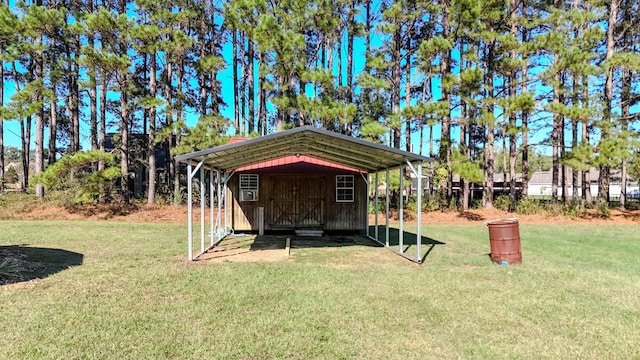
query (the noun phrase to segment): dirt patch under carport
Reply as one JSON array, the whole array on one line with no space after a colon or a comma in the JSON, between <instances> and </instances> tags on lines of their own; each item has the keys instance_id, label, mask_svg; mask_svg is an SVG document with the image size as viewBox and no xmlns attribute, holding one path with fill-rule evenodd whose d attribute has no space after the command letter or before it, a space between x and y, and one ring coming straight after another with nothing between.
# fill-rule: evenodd
<instances>
[{"instance_id":1,"label":"dirt patch under carport","mask_svg":"<svg viewBox=\"0 0 640 360\"><path fill-rule=\"evenodd\" d=\"M297 249L310 248L335 248L345 246L357 246L361 245L373 247L381 247L374 242L360 235L326 235L313 237L290 235L269 235L259 236L255 234L234 234L226 237L217 245L197 258L196 263L241 262L268 262L287 261L294 255Z\"/></svg>"}]
</instances>

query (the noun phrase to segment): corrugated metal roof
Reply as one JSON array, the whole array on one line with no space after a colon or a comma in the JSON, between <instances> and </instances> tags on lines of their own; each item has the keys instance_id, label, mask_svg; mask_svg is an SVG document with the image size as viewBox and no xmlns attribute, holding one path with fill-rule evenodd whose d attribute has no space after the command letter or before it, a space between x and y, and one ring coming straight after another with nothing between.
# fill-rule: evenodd
<instances>
[{"instance_id":1,"label":"corrugated metal roof","mask_svg":"<svg viewBox=\"0 0 640 360\"><path fill-rule=\"evenodd\" d=\"M207 168L222 170L234 170L242 167L290 156L307 156L367 172L374 172L405 165L407 161L434 161L431 158L340 134L311 126L304 126L289 130L260 137L176 156L176 161L185 162L190 160L198 162L204 160L204 164Z\"/></svg>"}]
</instances>

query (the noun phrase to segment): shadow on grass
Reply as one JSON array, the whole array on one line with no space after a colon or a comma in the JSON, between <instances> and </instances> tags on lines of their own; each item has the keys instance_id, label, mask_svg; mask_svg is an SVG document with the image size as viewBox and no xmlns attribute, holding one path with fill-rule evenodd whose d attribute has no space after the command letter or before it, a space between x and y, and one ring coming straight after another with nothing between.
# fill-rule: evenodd
<instances>
[{"instance_id":1,"label":"shadow on grass","mask_svg":"<svg viewBox=\"0 0 640 360\"><path fill-rule=\"evenodd\" d=\"M421 236L422 251L421 262L424 262L427 257L435 247L437 245L445 245L445 243L436 239L424 236ZM413 250L412 248L417 246L417 235L403 230L402 253L407 253ZM389 247L398 251L400 250L400 231L396 228L389 228ZM385 235L386 237L384 226L378 229L379 240L380 242L385 243L386 241ZM375 226L370 226L369 230L371 235L373 236L375 230Z\"/></svg>"},{"instance_id":2,"label":"shadow on grass","mask_svg":"<svg viewBox=\"0 0 640 360\"><path fill-rule=\"evenodd\" d=\"M296 235L292 233L273 233L261 236L254 234L236 234L227 236L214 246L198 257L198 260L213 261L255 262L264 261L280 261L288 259L287 242L290 249L315 248L325 248L360 245L375 246L375 243L361 235L339 235L333 234L322 236L313 237Z\"/></svg>"},{"instance_id":3,"label":"shadow on grass","mask_svg":"<svg viewBox=\"0 0 640 360\"><path fill-rule=\"evenodd\" d=\"M13 266L4 276L0 276L0 285L16 283L33 280L39 278L44 278L74 266L82 265L83 261L83 254L60 249L31 247L26 245L12 245L10 246L0 246L0 262L7 261Z\"/></svg>"},{"instance_id":4,"label":"shadow on grass","mask_svg":"<svg viewBox=\"0 0 640 360\"><path fill-rule=\"evenodd\" d=\"M198 259L203 260L228 259L235 258L240 259L252 253L254 261L259 261L264 256L272 257L270 255L258 255L272 253L267 250L285 250L289 239L290 249L319 248L333 248L355 246L381 247L384 246L360 233L326 233L321 236L302 236L291 233L271 233L261 236L254 234L237 234L226 237L216 246L210 249ZM410 248L417 246L417 235L409 232L404 231L403 242L403 251L399 251L399 230L391 227L389 244L392 251L405 253L409 251L416 251ZM420 262L423 262L436 245L443 245L443 242L422 235L422 250ZM380 242L385 244L384 230L379 234L381 237ZM370 227L370 234L373 234L373 227Z\"/></svg>"},{"instance_id":5,"label":"shadow on grass","mask_svg":"<svg viewBox=\"0 0 640 360\"><path fill-rule=\"evenodd\" d=\"M269 234L261 236L256 235L252 238L253 242L250 245L249 250L256 250L284 249L289 238L291 248L314 248L339 247L360 245L369 246L379 246L378 244L359 234L325 234L322 236L301 236L293 234Z\"/></svg>"}]
</instances>

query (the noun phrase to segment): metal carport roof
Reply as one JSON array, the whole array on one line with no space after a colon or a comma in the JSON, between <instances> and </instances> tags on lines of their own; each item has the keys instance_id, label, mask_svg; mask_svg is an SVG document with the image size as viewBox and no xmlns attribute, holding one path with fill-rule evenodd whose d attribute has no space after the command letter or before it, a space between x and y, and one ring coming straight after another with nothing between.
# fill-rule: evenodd
<instances>
[{"instance_id":1,"label":"metal carport roof","mask_svg":"<svg viewBox=\"0 0 640 360\"><path fill-rule=\"evenodd\" d=\"M237 143L229 144L177 156L176 161L184 162L191 160L199 163L204 159L204 166L211 169L222 170L230 170L287 156L296 155L304 155L346 166L362 171L370 173L406 165L407 162L424 161L434 161L431 158L340 134L311 126L303 126L289 130L260 137Z\"/></svg>"}]
</instances>

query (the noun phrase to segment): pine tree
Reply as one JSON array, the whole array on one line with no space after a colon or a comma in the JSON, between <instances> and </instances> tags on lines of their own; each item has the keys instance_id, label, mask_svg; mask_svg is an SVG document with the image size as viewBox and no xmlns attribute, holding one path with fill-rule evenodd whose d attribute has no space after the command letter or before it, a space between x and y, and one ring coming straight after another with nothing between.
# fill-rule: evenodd
<instances>
[{"instance_id":1,"label":"pine tree","mask_svg":"<svg viewBox=\"0 0 640 360\"><path fill-rule=\"evenodd\" d=\"M618 13L620 0L612 0L607 3L609 16L607 22L606 38L605 47L604 68L605 78L603 103L604 109L602 119L599 126L600 130L599 155L601 159L600 161L598 185L598 205L603 206L609 202L609 186L611 166L608 160L613 158L612 130L614 113L613 111L614 101L614 87L613 80L615 64L610 61L614 58L616 43L616 29L619 25L618 20Z\"/></svg>"},{"instance_id":2,"label":"pine tree","mask_svg":"<svg viewBox=\"0 0 640 360\"><path fill-rule=\"evenodd\" d=\"M0 192L4 191L4 182L5 156L4 133L4 121L10 119L10 116L4 102L5 76L5 58L9 55L4 53L8 47L13 45L17 41L16 34L18 19L10 10L9 5L0 2Z\"/></svg>"},{"instance_id":3,"label":"pine tree","mask_svg":"<svg viewBox=\"0 0 640 360\"><path fill-rule=\"evenodd\" d=\"M28 120L20 127L23 134L23 172L25 176L24 186L28 185L30 154L31 117L35 116L34 165L34 174L38 175L44 171L44 136L45 124L44 111L45 89L44 56L46 47L45 37L52 38L59 27L61 15L57 10L45 8L40 0L34 4L23 8L24 15L21 19L20 38L13 44L18 48L15 59L20 59L26 71L24 78L26 82L24 88L20 89L17 69L14 62L14 80L17 92L14 96L14 113L19 118ZM41 184L35 184L36 197L43 198L44 192Z\"/></svg>"},{"instance_id":4,"label":"pine tree","mask_svg":"<svg viewBox=\"0 0 640 360\"><path fill-rule=\"evenodd\" d=\"M161 30L157 23L161 21L159 12L161 9L156 2L150 1L148 2L140 2L140 17L147 20L132 28L131 35L134 40L134 47L138 53L148 59L147 68L149 76L148 85L143 96L139 99L139 103L146 115L148 120L148 129L143 125L143 132L147 132L147 140L146 147L148 171L147 172L147 204L155 204L156 186L156 157L155 153L156 143L157 119L157 109L163 102L156 98L157 92L157 52L159 45L159 39L161 34Z\"/></svg>"}]
</instances>

